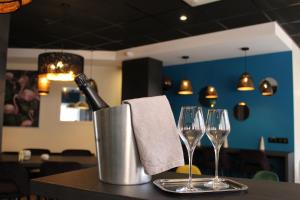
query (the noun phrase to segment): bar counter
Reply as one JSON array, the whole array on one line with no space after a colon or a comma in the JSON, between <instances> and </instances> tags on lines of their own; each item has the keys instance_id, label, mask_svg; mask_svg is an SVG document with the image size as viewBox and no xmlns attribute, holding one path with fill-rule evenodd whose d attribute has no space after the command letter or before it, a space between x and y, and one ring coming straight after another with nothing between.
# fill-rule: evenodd
<instances>
[{"instance_id":1,"label":"bar counter","mask_svg":"<svg viewBox=\"0 0 300 200\"><path fill-rule=\"evenodd\" d=\"M85 169L36 179L31 180L31 187L32 193L45 197L69 200L83 200L81 199L98 200L102 199L109 200L131 199L134 200L148 200L153 199L153 200L192 199L224 200L300 200L300 184L282 182L258 181L247 179L233 179L249 186L248 191L240 192L209 194L186 195L180 194L172 194L161 191L152 184L152 182L146 184L131 186L124 186L101 183L98 179L97 167ZM186 175L178 174L170 172L166 172L153 177L153 179L162 178L177 178L186 177Z\"/></svg>"}]
</instances>

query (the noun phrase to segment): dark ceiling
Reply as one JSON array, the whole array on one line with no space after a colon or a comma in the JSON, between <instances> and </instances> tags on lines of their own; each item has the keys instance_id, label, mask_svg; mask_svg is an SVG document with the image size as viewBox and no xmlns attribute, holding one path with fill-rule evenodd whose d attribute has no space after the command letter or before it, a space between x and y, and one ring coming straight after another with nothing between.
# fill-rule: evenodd
<instances>
[{"instance_id":1,"label":"dark ceiling","mask_svg":"<svg viewBox=\"0 0 300 200\"><path fill-rule=\"evenodd\" d=\"M72 49L117 50L169 40L245 26L273 21L277 21L287 32L292 37L296 43L300 44L300 0L224 0L210 4L192 8L181 0L34 0L31 4L22 8L18 11L12 14L10 32L9 47L24 48L39 48L48 49L57 48ZM178 19L181 14L187 14L188 20L183 22Z\"/></svg>"}]
</instances>

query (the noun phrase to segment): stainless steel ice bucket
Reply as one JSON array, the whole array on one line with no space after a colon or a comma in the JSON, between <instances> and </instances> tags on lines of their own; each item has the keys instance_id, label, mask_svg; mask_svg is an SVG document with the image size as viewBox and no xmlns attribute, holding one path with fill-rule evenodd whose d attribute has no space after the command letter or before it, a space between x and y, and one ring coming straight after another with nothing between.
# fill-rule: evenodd
<instances>
[{"instance_id":1,"label":"stainless steel ice bucket","mask_svg":"<svg viewBox=\"0 0 300 200\"><path fill-rule=\"evenodd\" d=\"M125 104L119 106L102 109L93 113L93 119L96 142L96 146L98 163L99 179L104 182L115 184L128 185L141 184L149 182L152 177L146 174L140 160L132 128L130 106Z\"/></svg>"}]
</instances>

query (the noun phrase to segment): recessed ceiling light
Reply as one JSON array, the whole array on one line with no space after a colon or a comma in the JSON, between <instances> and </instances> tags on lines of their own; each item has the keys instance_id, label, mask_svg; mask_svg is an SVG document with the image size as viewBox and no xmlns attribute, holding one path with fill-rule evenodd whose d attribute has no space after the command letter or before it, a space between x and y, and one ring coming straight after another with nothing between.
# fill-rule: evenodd
<instances>
[{"instance_id":1,"label":"recessed ceiling light","mask_svg":"<svg viewBox=\"0 0 300 200\"><path fill-rule=\"evenodd\" d=\"M181 21L186 21L187 20L187 16L185 15L181 15L180 18Z\"/></svg>"},{"instance_id":2,"label":"recessed ceiling light","mask_svg":"<svg viewBox=\"0 0 300 200\"><path fill-rule=\"evenodd\" d=\"M221 1L219 0L182 0L191 6L194 7L210 3L217 1Z\"/></svg>"}]
</instances>

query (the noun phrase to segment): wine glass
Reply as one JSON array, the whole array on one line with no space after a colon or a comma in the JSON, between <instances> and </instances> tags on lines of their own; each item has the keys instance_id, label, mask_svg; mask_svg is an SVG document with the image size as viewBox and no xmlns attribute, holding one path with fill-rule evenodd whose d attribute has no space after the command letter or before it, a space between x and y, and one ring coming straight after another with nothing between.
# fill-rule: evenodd
<instances>
[{"instance_id":1,"label":"wine glass","mask_svg":"<svg viewBox=\"0 0 300 200\"><path fill-rule=\"evenodd\" d=\"M192 186L192 172L191 174L192 163L193 153L195 148L199 141L203 136L205 132L205 124L201 107L195 106L183 106L181 109L180 115L178 123L178 126L180 137L184 143L187 149L189 161L189 177L187 185L181 188L176 189L179 192L190 192L197 191L198 189Z\"/></svg>"},{"instance_id":2,"label":"wine glass","mask_svg":"<svg viewBox=\"0 0 300 200\"><path fill-rule=\"evenodd\" d=\"M228 135L230 131L230 125L228 115L228 113L226 109L209 109L208 112L206 124L206 133L212 144L214 148L215 156L215 178L211 181L205 184L206 187L212 188L217 190L221 189L225 189L229 187L229 185L223 182L222 183L222 179L218 177L218 173L219 153L220 149L223 144L225 139Z\"/></svg>"}]
</instances>

